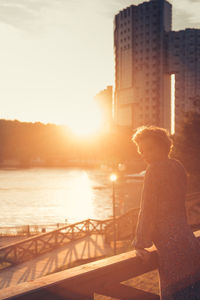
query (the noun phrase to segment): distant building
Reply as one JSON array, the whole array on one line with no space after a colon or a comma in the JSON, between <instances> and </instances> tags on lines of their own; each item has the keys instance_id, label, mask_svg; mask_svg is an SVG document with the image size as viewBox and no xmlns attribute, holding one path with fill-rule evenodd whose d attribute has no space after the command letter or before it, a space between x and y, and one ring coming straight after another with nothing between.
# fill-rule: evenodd
<instances>
[{"instance_id":1,"label":"distant building","mask_svg":"<svg viewBox=\"0 0 200 300\"><path fill-rule=\"evenodd\" d=\"M95 97L95 99L98 103L102 112L103 117L104 121L104 124L107 129L109 129L113 122L112 102L113 100L113 90L112 86L107 86L106 89L103 90L98 93Z\"/></svg>"},{"instance_id":2,"label":"distant building","mask_svg":"<svg viewBox=\"0 0 200 300\"><path fill-rule=\"evenodd\" d=\"M115 122L119 125L135 128L142 125L156 125L164 127L171 131L171 78L167 68L167 33L171 31L172 21L172 8L171 4L164 0L153 0L143 3L137 6L133 5L119 12L115 17L114 40L115 62L115 87L114 102Z\"/></svg>"},{"instance_id":3,"label":"distant building","mask_svg":"<svg viewBox=\"0 0 200 300\"><path fill-rule=\"evenodd\" d=\"M198 104L200 104L200 29L185 29L187 30L176 31L178 32L173 31L169 33L168 38L168 47L169 51L168 58L168 62L169 72L175 75L175 130L178 131L182 118L184 113L190 111L198 111L200 112Z\"/></svg>"}]
</instances>

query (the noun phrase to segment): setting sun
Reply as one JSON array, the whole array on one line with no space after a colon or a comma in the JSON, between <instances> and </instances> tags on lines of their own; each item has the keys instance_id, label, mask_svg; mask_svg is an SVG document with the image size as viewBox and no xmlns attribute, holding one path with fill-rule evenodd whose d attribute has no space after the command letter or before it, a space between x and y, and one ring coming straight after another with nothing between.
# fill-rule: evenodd
<instances>
[{"instance_id":1,"label":"setting sun","mask_svg":"<svg viewBox=\"0 0 200 300\"><path fill-rule=\"evenodd\" d=\"M96 103L90 103L86 109L77 111L75 115L71 118L69 123L67 124L68 126L75 135L82 136L86 136L98 133L99 131L103 129L103 117L100 109Z\"/></svg>"}]
</instances>

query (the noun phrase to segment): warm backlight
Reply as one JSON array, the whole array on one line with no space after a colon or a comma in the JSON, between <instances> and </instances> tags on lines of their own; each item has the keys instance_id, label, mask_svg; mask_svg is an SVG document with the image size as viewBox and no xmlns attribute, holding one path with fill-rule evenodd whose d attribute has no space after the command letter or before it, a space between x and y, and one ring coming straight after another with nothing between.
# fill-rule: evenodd
<instances>
[{"instance_id":1,"label":"warm backlight","mask_svg":"<svg viewBox=\"0 0 200 300\"><path fill-rule=\"evenodd\" d=\"M102 116L101 111L97 105L94 104L96 103L91 103L91 105L87 107L82 110L78 110L74 116L75 117L71 119L69 124L68 125L69 127L75 135L82 136L87 136L92 135L97 133L102 129L103 125L103 120Z\"/></svg>"},{"instance_id":2,"label":"warm backlight","mask_svg":"<svg viewBox=\"0 0 200 300\"><path fill-rule=\"evenodd\" d=\"M63 182L61 182L61 186L64 186L65 181L66 187L60 190L60 195L56 194L57 198L64 202L59 206L57 211L54 211L54 214L68 217L68 222L75 222L86 219L91 218L94 214L93 207L94 209L93 202L94 195L93 193L92 184L93 184L88 175L86 171L74 170L70 171L70 176L66 178L63 176Z\"/></svg>"}]
</instances>

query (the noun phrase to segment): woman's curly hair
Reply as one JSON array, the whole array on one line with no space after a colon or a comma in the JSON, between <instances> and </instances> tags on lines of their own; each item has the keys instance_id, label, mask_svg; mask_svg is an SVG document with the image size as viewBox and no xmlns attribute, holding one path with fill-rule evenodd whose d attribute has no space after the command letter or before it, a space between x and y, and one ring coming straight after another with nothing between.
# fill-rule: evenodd
<instances>
[{"instance_id":1,"label":"woman's curly hair","mask_svg":"<svg viewBox=\"0 0 200 300\"><path fill-rule=\"evenodd\" d=\"M173 146L172 141L167 130L166 129L154 126L142 126L144 127L139 127L133 135L132 140L137 146L138 148L138 143L139 145L141 141L146 139L150 139L157 144L161 146L163 150L165 150L168 155L172 149Z\"/></svg>"}]
</instances>

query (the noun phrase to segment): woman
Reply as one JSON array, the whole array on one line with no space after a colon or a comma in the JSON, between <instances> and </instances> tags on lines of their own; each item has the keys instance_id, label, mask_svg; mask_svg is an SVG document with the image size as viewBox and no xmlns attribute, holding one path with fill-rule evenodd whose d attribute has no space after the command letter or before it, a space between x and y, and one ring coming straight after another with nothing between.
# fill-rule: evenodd
<instances>
[{"instance_id":1,"label":"woman","mask_svg":"<svg viewBox=\"0 0 200 300\"><path fill-rule=\"evenodd\" d=\"M200 243L194 236L190 228L187 223L185 207L186 185L187 182L184 168L180 162L174 159L169 158L169 154L172 147L172 143L166 130L162 128L152 126L148 127L139 128L133 137L133 141L136 143L138 150L142 157L148 164L145 177L141 205L135 238L133 244L136 251L136 255L145 260L148 256L148 252L144 249L150 247L154 243L158 251L160 284L160 292L162 300L183 299L191 300L192 299L200 299Z\"/></svg>"}]
</instances>

